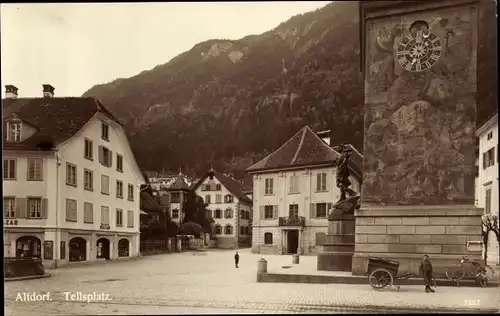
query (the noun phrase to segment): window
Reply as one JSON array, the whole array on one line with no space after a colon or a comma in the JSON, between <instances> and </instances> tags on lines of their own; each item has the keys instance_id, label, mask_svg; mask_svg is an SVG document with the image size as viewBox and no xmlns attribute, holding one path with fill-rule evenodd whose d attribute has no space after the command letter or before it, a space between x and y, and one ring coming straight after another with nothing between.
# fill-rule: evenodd
<instances>
[{"instance_id":1,"label":"window","mask_svg":"<svg viewBox=\"0 0 500 316\"><path fill-rule=\"evenodd\" d=\"M122 172L123 172L123 156L119 154L117 154L117 163L116 161L117 167L117 171Z\"/></svg>"},{"instance_id":2,"label":"window","mask_svg":"<svg viewBox=\"0 0 500 316\"><path fill-rule=\"evenodd\" d=\"M230 225L226 225L225 228L225 234L227 235L231 235L233 233L232 230L232 226Z\"/></svg>"},{"instance_id":3,"label":"window","mask_svg":"<svg viewBox=\"0 0 500 316\"><path fill-rule=\"evenodd\" d=\"M264 206L264 219L273 219L274 217L274 209L275 209L274 205L268 205Z\"/></svg>"},{"instance_id":4,"label":"window","mask_svg":"<svg viewBox=\"0 0 500 316\"><path fill-rule=\"evenodd\" d=\"M228 218L233 218L233 210L231 208L227 208L225 211L225 216L226 220Z\"/></svg>"},{"instance_id":5,"label":"window","mask_svg":"<svg viewBox=\"0 0 500 316\"><path fill-rule=\"evenodd\" d=\"M290 178L290 182L289 193L292 194L299 193L299 180L298 176L294 175L293 174Z\"/></svg>"},{"instance_id":6,"label":"window","mask_svg":"<svg viewBox=\"0 0 500 316\"><path fill-rule=\"evenodd\" d=\"M93 223L93 204L88 202L84 202L84 223Z\"/></svg>"},{"instance_id":7,"label":"window","mask_svg":"<svg viewBox=\"0 0 500 316\"><path fill-rule=\"evenodd\" d=\"M121 209L116 209L116 226L121 227L123 226L123 210Z\"/></svg>"},{"instance_id":8,"label":"window","mask_svg":"<svg viewBox=\"0 0 500 316\"><path fill-rule=\"evenodd\" d=\"M99 146L99 162L103 165L107 167L111 167L112 165L112 152L107 148L103 146Z\"/></svg>"},{"instance_id":9,"label":"window","mask_svg":"<svg viewBox=\"0 0 500 316\"><path fill-rule=\"evenodd\" d=\"M487 140L488 140L492 139L493 135L493 133L491 130L487 135Z\"/></svg>"},{"instance_id":10,"label":"window","mask_svg":"<svg viewBox=\"0 0 500 316\"><path fill-rule=\"evenodd\" d=\"M15 218L16 216L16 201L15 197L4 197L3 200L4 218Z\"/></svg>"},{"instance_id":11,"label":"window","mask_svg":"<svg viewBox=\"0 0 500 316\"><path fill-rule=\"evenodd\" d=\"M209 219L212 218L212 210L207 210L207 216Z\"/></svg>"},{"instance_id":12,"label":"window","mask_svg":"<svg viewBox=\"0 0 500 316\"><path fill-rule=\"evenodd\" d=\"M86 169L84 169L84 189L86 190L93 191L93 171Z\"/></svg>"},{"instance_id":13,"label":"window","mask_svg":"<svg viewBox=\"0 0 500 316\"><path fill-rule=\"evenodd\" d=\"M485 211L484 209L485 214L490 214L491 212L491 188L489 188L485 190Z\"/></svg>"},{"instance_id":14,"label":"window","mask_svg":"<svg viewBox=\"0 0 500 316\"><path fill-rule=\"evenodd\" d=\"M27 163L28 165L27 176L27 180L30 181L42 181L43 179L43 159L41 158L30 158Z\"/></svg>"},{"instance_id":15,"label":"window","mask_svg":"<svg viewBox=\"0 0 500 316\"><path fill-rule=\"evenodd\" d=\"M299 213L299 209L298 204L290 204L289 207L289 217L298 217Z\"/></svg>"},{"instance_id":16,"label":"window","mask_svg":"<svg viewBox=\"0 0 500 316\"><path fill-rule=\"evenodd\" d=\"M133 201L134 199L134 186L132 184L128 184L128 199L129 201Z\"/></svg>"},{"instance_id":17,"label":"window","mask_svg":"<svg viewBox=\"0 0 500 316\"><path fill-rule=\"evenodd\" d=\"M77 201L73 199L66 199L66 221L75 222L77 222Z\"/></svg>"},{"instance_id":18,"label":"window","mask_svg":"<svg viewBox=\"0 0 500 316\"><path fill-rule=\"evenodd\" d=\"M109 195L110 193L110 180L109 176L103 175L101 175L101 193L104 194Z\"/></svg>"},{"instance_id":19,"label":"window","mask_svg":"<svg viewBox=\"0 0 500 316\"><path fill-rule=\"evenodd\" d=\"M269 232L268 232L264 234L264 244L273 244L273 234Z\"/></svg>"},{"instance_id":20,"label":"window","mask_svg":"<svg viewBox=\"0 0 500 316\"><path fill-rule=\"evenodd\" d=\"M270 195L274 194L273 185L273 178L266 178L265 181L265 195Z\"/></svg>"},{"instance_id":21,"label":"window","mask_svg":"<svg viewBox=\"0 0 500 316\"><path fill-rule=\"evenodd\" d=\"M101 138L104 140L109 141L109 125L103 122L101 124Z\"/></svg>"},{"instance_id":22,"label":"window","mask_svg":"<svg viewBox=\"0 0 500 316\"><path fill-rule=\"evenodd\" d=\"M221 190L221 184L216 184L216 190L219 191Z\"/></svg>"},{"instance_id":23,"label":"window","mask_svg":"<svg viewBox=\"0 0 500 316\"><path fill-rule=\"evenodd\" d=\"M223 216L221 216L221 211L220 209L216 209L215 212L215 218L219 219Z\"/></svg>"},{"instance_id":24,"label":"window","mask_svg":"<svg viewBox=\"0 0 500 316\"><path fill-rule=\"evenodd\" d=\"M28 198L27 201L29 218L42 218L42 199L40 198Z\"/></svg>"},{"instance_id":25,"label":"window","mask_svg":"<svg viewBox=\"0 0 500 316\"><path fill-rule=\"evenodd\" d=\"M211 203L211 199L210 195L206 195L204 201L206 204L210 204Z\"/></svg>"},{"instance_id":26,"label":"window","mask_svg":"<svg viewBox=\"0 0 500 316\"><path fill-rule=\"evenodd\" d=\"M101 206L101 224L108 225L109 225L109 207L105 206Z\"/></svg>"},{"instance_id":27,"label":"window","mask_svg":"<svg viewBox=\"0 0 500 316\"><path fill-rule=\"evenodd\" d=\"M13 142L20 142L21 140L21 124L23 124L19 121L10 121L12 122L8 122L8 131L7 140Z\"/></svg>"},{"instance_id":28,"label":"window","mask_svg":"<svg viewBox=\"0 0 500 316\"><path fill-rule=\"evenodd\" d=\"M3 162L3 179L6 180L15 180L16 178L16 160L14 159L4 159Z\"/></svg>"},{"instance_id":29,"label":"window","mask_svg":"<svg viewBox=\"0 0 500 316\"><path fill-rule=\"evenodd\" d=\"M316 216L314 217L321 218L326 218L327 214L327 203L317 203L315 207L316 207Z\"/></svg>"},{"instance_id":30,"label":"window","mask_svg":"<svg viewBox=\"0 0 500 316\"><path fill-rule=\"evenodd\" d=\"M134 226L134 215L133 211L129 210L127 212L127 227L129 228L133 228Z\"/></svg>"},{"instance_id":31,"label":"window","mask_svg":"<svg viewBox=\"0 0 500 316\"><path fill-rule=\"evenodd\" d=\"M175 209L173 210L172 211L172 218L179 218L179 210Z\"/></svg>"},{"instance_id":32,"label":"window","mask_svg":"<svg viewBox=\"0 0 500 316\"><path fill-rule=\"evenodd\" d=\"M93 160L93 144L92 140L86 138L85 140L84 147L84 158L91 160Z\"/></svg>"},{"instance_id":33,"label":"window","mask_svg":"<svg viewBox=\"0 0 500 316\"><path fill-rule=\"evenodd\" d=\"M75 165L68 163L66 165L66 184L69 185L77 187L77 169L76 165Z\"/></svg>"},{"instance_id":34,"label":"window","mask_svg":"<svg viewBox=\"0 0 500 316\"><path fill-rule=\"evenodd\" d=\"M228 194L229 195L225 195L224 200L225 203L233 203L233 196Z\"/></svg>"},{"instance_id":35,"label":"window","mask_svg":"<svg viewBox=\"0 0 500 316\"><path fill-rule=\"evenodd\" d=\"M221 203L222 201L222 196L219 194L217 194L215 198L215 203Z\"/></svg>"},{"instance_id":36,"label":"window","mask_svg":"<svg viewBox=\"0 0 500 316\"><path fill-rule=\"evenodd\" d=\"M327 190L326 179L326 173L318 173L317 176L317 182L316 191L325 191Z\"/></svg>"},{"instance_id":37,"label":"window","mask_svg":"<svg viewBox=\"0 0 500 316\"><path fill-rule=\"evenodd\" d=\"M171 203L180 203L180 194L178 193L171 193Z\"/></svg>"},{"instance_id":38,"label":"window","mask_svg":"<svg viewBox=\"0 0 500 316\"><path fill-rule=\"evenodd\" d=\"M222 228L220 224L216 224L215 227L215 234L217 235L221 235L222 233Z\"/></svg>"},{"instance_id":39,"label":"window","mask_svg":"<svg viewBox=\"0 0 500 316\"><path fill-rule=\"evenodd\" d=\"M240 226L240 235L243 235L244 233L244 226Z\"/></svg>"},{"instance_id":40,"label":"window","mask_svg":"<svg viewBox=\"0 0 500 316\"><path fill-rule=\"evenodd\" d=\"M116 183L116 197L121 198L123 198L123 182L119 180L117 180Z\"/></svg>"},{"instance_id":41,"label":"window","mask_svg":"<svg viewBox=\"0 0 500 316\"><path fill-rule=\"evenodd\" d=\"M495 147L491 148L487 151L488 152L483 153L483 169L485 169L495 164L495 160L494 155Z\"/></svg>"}]
</instances>

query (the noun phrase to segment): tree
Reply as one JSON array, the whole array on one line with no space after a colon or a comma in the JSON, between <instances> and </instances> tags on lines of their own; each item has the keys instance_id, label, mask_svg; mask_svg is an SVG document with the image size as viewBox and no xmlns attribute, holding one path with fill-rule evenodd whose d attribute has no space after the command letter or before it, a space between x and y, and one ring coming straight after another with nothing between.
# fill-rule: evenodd
<instances>
[{"instance_id":1,"label":"tree","mask_svg":"<svg viewBox=\"0 0 500 316\"><path fill-rule=\"evenodd\" d=\"M209 233L212 231L211 224L214 222L212 218L208 216L207 204L204 203L202 198L197 195L193 192L189 192L186 200L184 203L183 209L185 210L185 216L182 224L192 222L197 224L202 227L203 232Z\"/></svg>"},{"instance_id":2,"label":"tree","mask_svg":"<svg viewBox=\"0 0 500 316\"><path fill-rule=\"evenodd\" d=\"M482 215L482 235L485 255L484 256L485 263L487 263L488 248L489 238L489 233L492 232L495 234L498 243L500 244L500 234L499 219L497 215L492 214Z\"/></svg>"}]
</instances>

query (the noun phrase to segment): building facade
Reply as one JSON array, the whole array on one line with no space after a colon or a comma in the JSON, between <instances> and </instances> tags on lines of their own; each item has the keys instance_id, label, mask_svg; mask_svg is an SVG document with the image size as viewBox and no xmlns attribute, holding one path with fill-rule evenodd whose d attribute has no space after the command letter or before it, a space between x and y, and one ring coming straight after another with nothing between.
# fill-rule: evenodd
<instances>
[{"instance_id":1,"label":"building facade","mask_svg":"<svg viewBox=\"0 0 500 316\"><path fill-rule=\"evenodd\" d=\"M499 170L498 167L498 155L499 151L498 146L498 112L492 117L476 131L479 142L478 171L476 181L476 205L484 209L484 214L492 214L499 215L499 198L498 175ZM492 231L489 236L488 247L488 264L496 265L500 264L500 254L498 240Z\"/></svg>"},{"instance_id":2,"label":"building facade","mask_svg":"<svg viewBox=\"0 0 500 316\"><path fill-rule=\"evenodd\" d=\"M334 165L335 159L339 157L339 153L329 145L329 137L320 138L307 126L299 131L281 147L246 170L253 175L253 204L255 212L253 218L252 252L257 253L284 254L291 254L296 253L308 255L317 254L327 231L328 226L327 215L332 206L340 197L340 191L336 184L336 169ZM360 192L359 166L352 169L351 175L352 189L356 192ZM351 146L353 150L353 156L362 156Z\"/></svg>"},{"instance_id":3,"label":"building facade","mask_svg":"<svg viewBox=\"0 0 500 316\"><path fill-rule=\"evenodd\" d=\"M78 261L92 261L134 256L139 254L140 185L145 182L134 157L122 126L95 98L58 98L53 96L54 88L44 84L43 98L17 98L17 88L7 85L6 99L2 100L5 136L3 152L4 252L6 257L36 256L42 258L46 267L55 267Z\"/></svg>"},{"instance_id":4,"label":"building facade","mask_svg":"<svg viewBox=\"0 0 500 316\"><path fill-rule=\"evenodd\" d=\"M214 221L214 233L217 241L216 244L218 248L237 248L251 245L251 239L252 231L251 227L252 209L252 201L246 195L244 185L231 177L211 169L196 183L193 189L198 196L202 197L207 205L207 209Z\"/></svg>"}]
</instances>

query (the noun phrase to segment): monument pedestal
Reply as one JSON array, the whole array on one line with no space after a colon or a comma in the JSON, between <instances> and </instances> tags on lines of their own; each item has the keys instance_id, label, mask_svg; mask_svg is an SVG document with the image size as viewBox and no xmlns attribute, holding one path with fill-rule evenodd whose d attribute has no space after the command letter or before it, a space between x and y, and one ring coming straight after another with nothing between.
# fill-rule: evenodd
<instances>
[{"instance_id":1,"label":"monument pedestal","mask_svg":"<svg viewBox=\"0 0 500 316\"><path fill-rule=\"evenodd\" d=\"M353 257L352 271L354 275L365 275L368 257L373 256L395 260L400 262L399 273L418 273L419 266L424 254L428 254L433 264L434 277L444 276L444 267L457 263L464 255L471 259L480 259L482 253L473 242L481 240L481 216L484 211L473 206L414 206L409 207L403 206L399 207L373 207L355 211L356 222L355 253Z\"/></svg>"}]
</instances>

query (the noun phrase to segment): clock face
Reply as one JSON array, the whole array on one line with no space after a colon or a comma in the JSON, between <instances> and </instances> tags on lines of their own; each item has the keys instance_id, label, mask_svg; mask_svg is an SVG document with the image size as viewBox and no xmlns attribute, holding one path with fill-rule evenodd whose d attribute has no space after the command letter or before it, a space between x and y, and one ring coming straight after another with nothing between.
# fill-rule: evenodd
<instances>
[{"instance_id":1,"label":"clock face","mask_svg":"<svg viewBox=\"0 0 500 316\"><path fill-rule=\"evenodd\" d=\"M429 69L438 61L442 53L442 45L438 36L427 30L418 30L418 31L403 38L398 44L396 50L396 57L398 62L405 70L413 72L421 72Z\"/></svg>"}]
</instances>

